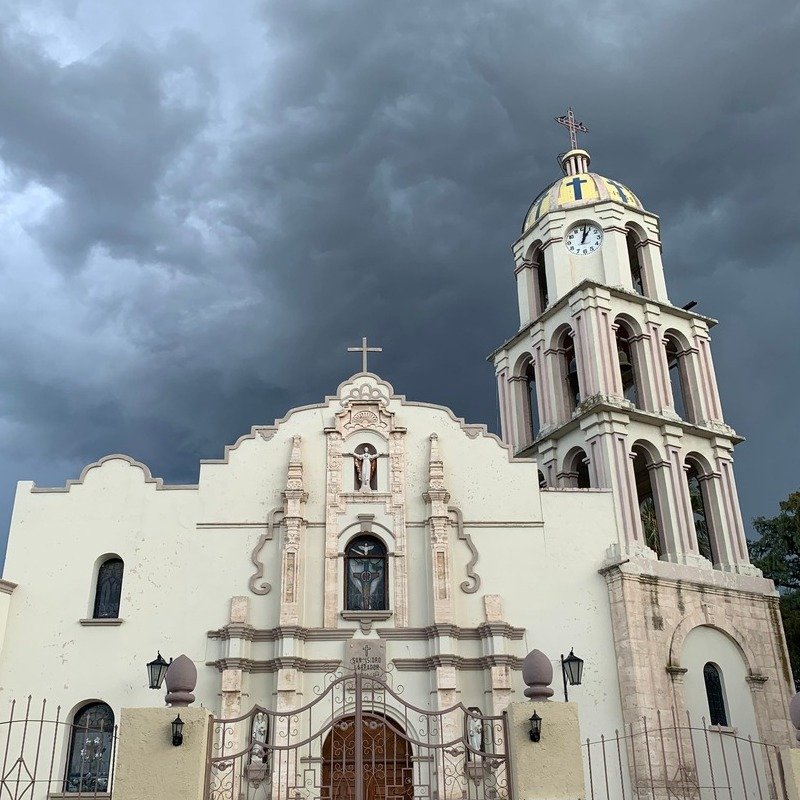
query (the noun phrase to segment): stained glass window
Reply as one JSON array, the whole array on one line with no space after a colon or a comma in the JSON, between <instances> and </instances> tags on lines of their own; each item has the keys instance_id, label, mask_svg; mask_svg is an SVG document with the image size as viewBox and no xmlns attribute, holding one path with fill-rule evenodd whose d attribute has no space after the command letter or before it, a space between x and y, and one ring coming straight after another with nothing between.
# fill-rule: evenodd
<instances>
[{"instance_id":1,"label":"stained glass window","mask_svg":"<svg viewBox=\"0 0 800 800\"><path fill-rule=\"evenodd\" d=\"M115 618L119 616L120 599L124 565L122 560L118 558L110 558L102 563L98 571L93 617L97 619Z\"/></svg>"},{"instance_id":2,"label":"stained glass window","mask_svg":"<svg viewBox=\"0 0 800 800\"><path fill-rule=\"evenodd\" d=\"M375 610L386 610L388 606L388 598L386 588L386 550L383 544L374 537L360 536L352 541L347 548L345 560L346 566L346 609L358 611Z\"/></svg>"},{"instance_id":3,"label":"stained glass window","mask_svg":"<svg viewBox=\"0 0 800 800\"><path fill-rule=\"evenodd\" d=\"M727 716L720 672L718 667L714 664L710 662L705 664L703 671L705 685L710 715L710 725L728 726L729 722Z\"/></svg>"},{"instance_id":4,"label":"stained glass window","mask_svg":"<svg viewBox=\"0 0 800 800\"><path fill-rule=\"evenodd\" d=\"M75 716L73 723L64 789L65 793L108 793L114 731L114 715L112 710L106 703L91 703L80 709Z\"/></svg>"}]
</instances>

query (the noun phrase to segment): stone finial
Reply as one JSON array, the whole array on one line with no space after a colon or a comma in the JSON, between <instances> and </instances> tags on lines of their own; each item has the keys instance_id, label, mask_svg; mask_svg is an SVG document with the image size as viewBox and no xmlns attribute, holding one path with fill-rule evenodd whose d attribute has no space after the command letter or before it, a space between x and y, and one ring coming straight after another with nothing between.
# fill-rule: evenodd
<instances>
[{"instance_id":1,"label":"stone finial","mask_svg":"<svg viewBox=\"0 0 800 800\"><path fill-rule=\"evenodd\" d=\"M193 692L197 683L197 668L191 659L183 653L172 661L166 673L165 680L167 691L165 702L174 707L186 707L196 700Z\"/></svg>"},{"instance_id":2,"label":"stone finial","mask_svg":"<svg viewBox=\"0 0 800 800\"><path fill-rule=\"evenodd\" d=\"M298 492L303 493L304 485L303 466L301 448L301 437L297 435L292 438L290 455L287 474L287 479L286 490L289 492Z\"/></svg>"},{"instance_id":3,"label":"stone finial","mask_svg":"<svg viewBox=\"0 0 800 800\"><path fill-rule=\"evenodd\" d=\"M429 471L429 490L433 492L445 492L444 477L444 470L443 463L440 452L438 434L432 433L429 438L430 442ZM442 499L437 497L436 499Z\"/></svg>"},{"instance_id":4,"label":"stone finial","mask_svg":"<svg viewBox=\"0 0 800 800\"><path fill-rule=\"evenodd\" d=\"M522 673L523 679L528 688L525 689L524 694L533 701L540 701L547 700L553 695L554 691L550 686L553 678L553 666L548 657L540 650L534 649L524 658L522 666Z\"/></svg>"},{"instance_id":5,"label":"stone finial","mask_svg":"<svg viewBox=\"0 0 800 800\"><path fill-rule=\"evenodd\" d=\"M790 702L789 708L791 721L797 731L797 740L800 741L800 693L793 696Z\"/></svg>"}]
</instances>

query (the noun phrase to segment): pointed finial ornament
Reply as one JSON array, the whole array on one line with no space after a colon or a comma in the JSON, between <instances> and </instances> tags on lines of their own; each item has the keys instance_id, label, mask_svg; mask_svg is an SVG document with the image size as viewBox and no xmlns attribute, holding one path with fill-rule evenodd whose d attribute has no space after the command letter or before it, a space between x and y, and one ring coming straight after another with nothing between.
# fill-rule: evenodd
<instances>
[{"instance_id":1,"label":"pointed finial ornament","mask_svg":"<svg viewBox=\"0 0 800 800\"><path fill-rule=\"evenodd\" d=\"M555 121L559 124L564 126L568 129L570 137L570 150L578 149L577 138L577 132L588 132L588 128L583 123L576 120L574 114L573 110L570 106L566 115L556 117Z\"/></svg>"}]
</instances>

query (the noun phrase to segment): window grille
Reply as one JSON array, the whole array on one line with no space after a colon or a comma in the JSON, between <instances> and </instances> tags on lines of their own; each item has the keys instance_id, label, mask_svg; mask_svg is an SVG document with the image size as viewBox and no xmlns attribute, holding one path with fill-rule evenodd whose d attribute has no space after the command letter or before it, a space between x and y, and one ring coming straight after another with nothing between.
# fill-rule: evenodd
<instances>
[{"instance_id":1,"label":"window grille","mask_svg":"<svg viewBox=\"0 0 800 800\"><path fill-rule=\"evenodd\" d=\"M123 561L118 558L110 558L101 564L98 570L93 617L97 619L117 618L119 614L122 581L124 566Z\"/></svg>"},{"instance_id":2,"label":"window grille","mask_svg":"<svg viewBox=\"0 0 800 800\"><path fill-rule=\"evenodd\" d=\"M728 720L724 697L720 672L717 666L710 662L704 666L703 673L709 709L711 725L728 726Z\"/></svg>"}]
</instances>

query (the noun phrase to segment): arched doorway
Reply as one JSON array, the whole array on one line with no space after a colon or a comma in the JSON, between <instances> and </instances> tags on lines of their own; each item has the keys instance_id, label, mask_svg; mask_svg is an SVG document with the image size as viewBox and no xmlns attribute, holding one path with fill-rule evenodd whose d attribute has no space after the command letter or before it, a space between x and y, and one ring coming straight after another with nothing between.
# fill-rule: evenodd
<instances>
[{"instance_id":1,"label":"arched doorway","mask_svg":"<svg viewBox=\"0 0 800 800\"><path fill-rule=\"evenodd\" d=\"M413 776L410 746L396 723L378 714L364 712L360 720L361 758L356 757L356 742L359 733L355 716L342 717L334 723L323 744L322 751L323 766L321 800L356 800L356 782L361 780L363 788L362 800L413 800Z\"/></svg>"}]
</instances>

